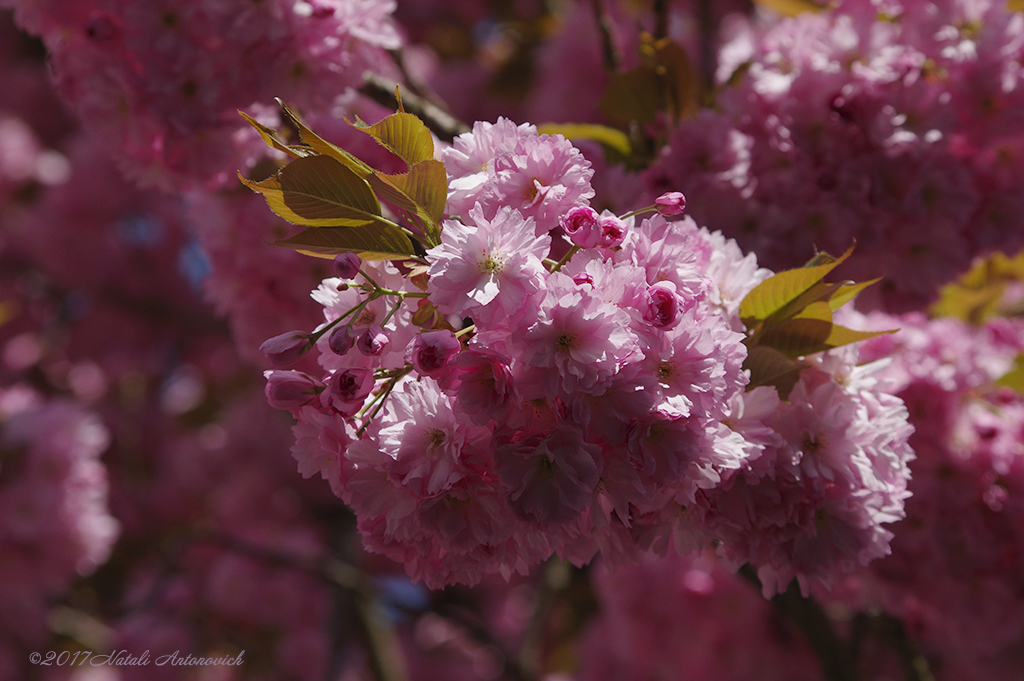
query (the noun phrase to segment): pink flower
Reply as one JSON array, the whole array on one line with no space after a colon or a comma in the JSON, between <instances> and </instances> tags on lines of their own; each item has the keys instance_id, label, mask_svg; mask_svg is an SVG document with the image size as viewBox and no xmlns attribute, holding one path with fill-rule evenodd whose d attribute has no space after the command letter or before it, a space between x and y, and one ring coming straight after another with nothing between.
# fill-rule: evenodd
<instances>
[{"instance_id":1,"label":"pink flower","mask_svg":"<svg viewBox=\"0 0 1024 681\"><path fill-rule=\"evenodd\" d=\"M357 276L362 260L353 253L342 253L335 257L333 263L334 272L336 276L342 279L352 279Z\"/></svg>"},{"instance_id":2,"label":"pink flower","mask_svg":"<svg viewBox=\"0 0 1024 681\"><path fill-rule=\"evenodd\" d=\"M680 304L675 285L668 281L662 281L654 284L648 288L646 295L647 306L643 313L644 319L656 328L666 330L673 328L679 323L680 315Z\"/></svg>"},{"instance_id":3,"label":"pink flower","mask_svg":"<svg viewBox=\"0 0 1024 681\"><path fill-rule=\"evenodd\" d=\"M358 412L367 396L373 389L375 382L372 369L362 368L350 368L336 371L328 382L328 389L321 394L321 401L325 407L333 408L344 416L351 416Z\"/></svg>"},{"instance_id":4,"label":"pink flower","mask_svg":"<svg viewBox=\"0 0 1024 681\"><path fill-rule=\"evenodd\" d=\"M360 335L355 344L358 350L363 354L367 356L378 356L382 354L385 348L390 342L388 337L380 326L376 324L372 324Z\"/></svg>"},{"instance_id":5,"label":"pink flower","mask_svg":"<svg viewBox=\"0 0 1024 681\"><path fill-rule=\"evenodd\" d=\"M655 204L659 213L663 215L678 215L683 213L686 205L686 200L683 194L679 192L668 192L655 199Z\"/></svg>"},{"instance_id":6,"label":"pink flower","mask_svg":"<svg viewBox=\"0 0 1024 681\"><path fill-rule=\"evenodd\" d=\"M420 374L437 378L460 350L461 346L459 341L450 330L439 330L421 333L415 340L409 351L407 359Z\"/></svg>"},{"instance_id":7,"label":"pink flower","mask_svg":"<svg viewBox=\"0 0 1024 681\"><path fill-rule=\"evenodd\" d=\"M260 351L264 354L273 367L282 369L297 363L310 348L309 337L304 331L291 331L274 337L265 341L260 347Z\"/></svg>"},{"instance_id":8,"label":"pink flower","mask_svg":"<svg viewBox=\"0 0 1024 681\"><path fill-rule=\"evenodd\" d=\"M602 238L602 232L599 213L587 206L577 206L564 215L560 222L561 227L574 243L583 248L590 248L596 246Z\"/></svg>"},{"instance_id":9,"label":"pink flower","mask_svg":"<svg viewBox=\"0 0 1024 681\"><path fill-rule=\"evenodd\" d=\"M545 271L542 261L550 246L550 236L535 237L532 219L526 219L517 211L503 206L491 220L485 219L481 207L477 205L469 212L473 223L469 225L456 221L446 221L441 236L442 244L427 251L430 262L428 289L431 299L442 312L470 316L479 325L487 325L498 319L524 316L527 300L542 288Z\"/></svg>"},{"instance_id":10,"label":"pink flower","mask_svg":"<svg viewBox=\"0 0 1024 681\"><path fill-rule=\"evenodd\" d=\"M469 347L455 358L455 364L462 373L459 375L458 398L461 409L476 423L485 423L491 419L499 421L506 415L510 407L518 401L518 395L513 381L508 358L484 347Z\"/></svg>"},{"instance_id":11,"label":"pink flower","mask_svg":"<svg viewBox=\"0 0 1024 681\"><path fill-rule=\"evenodd\" d=\"M292 411L310 402L316 394L318 386L312 378L302 372L289 370L288 371L272 370L264 373L267 380L265 395L269 404L276 409Z\"/></svg>"},{"instance_id":12,"label":"pink flower","mask_svg":"<svg viewBox=\"0 0 1024 681\"><path fill-rule=\"evenodd\" d=\"M351 329L348 325L343 325L333 330L330 334L328 340L328 345L331 351L339 356L347 354L355 345L356 339L352 334Z\"/></svg>"},{"instance_id":13,"label":"pink flower","mask_svg":"<svg viewBox=\"0 0 1024 681\"><path fill-rule=\"evenodd\" d=\"M602 469L601 447L584 441L577 429L561 424L548 433L533 435L498 445L495 454L499 478L508 492L509 505L518 516L530 522L542 525L568 523L577 518L590 502Z\"/></svg>"}]
</instances>

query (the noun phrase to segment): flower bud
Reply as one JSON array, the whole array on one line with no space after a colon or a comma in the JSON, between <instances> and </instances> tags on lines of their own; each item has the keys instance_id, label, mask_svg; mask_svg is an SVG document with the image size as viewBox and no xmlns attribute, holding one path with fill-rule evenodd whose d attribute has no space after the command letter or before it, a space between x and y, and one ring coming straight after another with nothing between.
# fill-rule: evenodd
<instances>
[{"instance_id":1,"label":"flower bud","mask_svg":"<svg viewBox=\"0 0 1024 681\"><path fill-rule=\"evenodd\" d=\"M572 209L561 219L560 224L573 243L583 248L595 247L601 239L601 232L598 213L588 206L580 206Z\"/></svg>"},{"instance_id":2,"label":"flower bud","mask_svg":"<svg viewBox=\"0 0 1024 681\"><path fill-rule=\"evenodd\" d=\"M379 325L374 324L369 326L365 332L358 338L355 345L358 350L363 354L369 356L380 356L390 341Z\"/></svg>"},{"instance_id":3,"label":"flower bud","mask_svg":"<svg viewBox=\"0 0 1024 681\"><path fill-rule=\"evenodd\" d=\"M679 192L669 192L662 195L655 200L656 210L663 215L678 215L683 213L685 208L686 202L685 196Z\"/></svg>"},{"instance_id":4,"label":"flower bud","mask_svg":"<svg viewBox=\"0 0 1024 681\"><path fill-rule=\"evenodd\" d=\"M355 346L356 338L351 334L351 329L348 325L338 327L332 331L328 339L328 344L332 352L338 355L344 355Z\"/></svg>"},{"instance_id":5,"label":"flower bud","mask_svg":"<svg viewBox=\"0 0 1024 681\"><path fill-rule=\"evenodd\" d=\"M333 264L335 275L342 279L354 279L358 273L361 263L361 259L353 253L342 253L334 258Z\"/></svg>"},{"instance_id":6,"label":"flower bud","mask_svg":"<svg viewBox=\"0 0 1024 681\"><path fill-rule=\"evenodd\" d=\"M265 355L272 366L276 368L286 368L298 362L310 347L309 335L301 331L291 331L266 340L260 347L260 351Z\"/></svg>"},{"instance_id":7,"label":"flower bud","mask_svg":"<svg viewBox=\"0 0 1024 681\"><path fill-rule=\"evenodd\" d=\"M660 281L650 286L647 291L647 307L644 311L644 319L656 328L668 330L672 328L678 324L680 317L680 307L675 285L668 281Z\"/></svg>"},{"instance_id":8,"label":"flower bud","mask_svg":"<svg viewBox=\"0 0 1024 681\"><path fill-rule=\"evenodd\" d=\"M599 223L601 233L598 246L602 248L609 249L617 247L621 245L625 238L627 228L625 223L616 216L608 215L601 217Z\"/></svg>"},{"instance_id":9,"label":"flower bud","mask_svg":"<svg viewBox=\"0 0 1024 681\"><path fill-rule=\"evenodd\" d=\"M415 340L410 350L408 359L419 374L435 377L442 372L451 360L461 350L461 345L459 341L450 330L440 330L421 333Z\"/></svg>"},{"instance_id":10,"label":"flower bud","mask_svg":"<svg viewBox=\"0 0 1024 681\"><path fill-rule=\"evenodd\" d=\"M267 380L265 388L265 396L270 406L276 409L291 411L305 405L315 396L318 386L307 374L293 370L271 370L264 373Z\"/></svg>"}]
</instances>

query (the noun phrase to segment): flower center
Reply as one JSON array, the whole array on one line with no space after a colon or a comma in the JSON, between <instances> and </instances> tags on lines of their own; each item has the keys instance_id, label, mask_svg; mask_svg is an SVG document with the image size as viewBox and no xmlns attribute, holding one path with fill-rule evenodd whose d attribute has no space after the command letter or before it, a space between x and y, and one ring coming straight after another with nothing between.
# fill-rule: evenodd
<instances>
[{"instance_id":1,"label":"flower center","mask_svg":"<svg viewBox=\"0 0 1024 681\"><path fill-rule=\"evenodd\" d=\"M434 428L427 432L428 438L428 446L435 447L435 448L441 446L446 441L446 435L444 431L438 428Z\"/></svg>"},{"instance_id":2,"label":"flower center","mask_svg":"<svg viewBox=\"0 0 1024 681\"><path fill-rule=\"evenodd\" d=\"M556 344L559 350L566 351L577 346L577 334L569 332L567 332L560 335L557 339Z\"/></svg>"},{"instance_id":3,"label":"flower center","mask_svg":"<svg viewBox=\"0 0 1024 681\"><path fill-rule=\"evenodd\" d=\"M503 268L503 258L496 254L488 254L485 259L478 263L478 267L482 273L491 274L496 274L501 272Z\"/></svg>"}]
</instances>

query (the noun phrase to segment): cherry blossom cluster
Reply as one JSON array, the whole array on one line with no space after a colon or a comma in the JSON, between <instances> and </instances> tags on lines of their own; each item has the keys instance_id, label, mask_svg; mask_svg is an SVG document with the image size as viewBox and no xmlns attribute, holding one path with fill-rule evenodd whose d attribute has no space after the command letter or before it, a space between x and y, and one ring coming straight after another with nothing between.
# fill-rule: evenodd
<instances>
[{"instance_id":1,"label":"cherry blossom cluster","mask_svg":"<svg viewBox=\"0 0 1024 681\"><path fill-rule=\"evenodd\" d=\"M897 312L920 309L934 300L939 287L967 269L975 256L997 250L1012 254L1024 246L1020 221L1022 138L1021 48L1024 43L1024 17L1001 1L845 0L820 13L805 13L765 25L733 26L733 39L720 50L718 78L724 85L714 107L680 124L644 178L650 195L677 188L694 197L690 209L697 221L716 226L775 270L797 266L811 256L811 244L828 251L840 251L855 237L858 247L846 270L853 279L887 278L858 303Z\"/></svg>"},{"instance_id":2,"label":"cherry blossom cluster","mask_svg":"<svg viewBox=\"0 0 1024 681\"><path fill-rule=\"evenodd\" d=\"M554 553L583 565L599 553L610 563L633 561L646 550L688 552L718 542L737 564L749 560L778 578L766 582L766 592L785 587L793 576L817 583L886 553L890 534L880 526L900 518L906 486L906 414L900 401L882 392L867 370L855 369L855 350L811 361L788 403L769 386L746 393L744 329L737 312L744 295L771 274L727 239L683 217L684 195L666 192L649 209L620 217L591 209L590 164L566 139L500 118L496 124L478 123L441 153L449 175L448 209L439 244L426 252L426 266L365 263L349 252L334 258L335 277L326 279L312 296L324 306L326 322L311 334L295 330L267 340L261 348L278 369L267 372L269 402L296 415L294 454L305 477L319 473L356 512L365 545L404 564L411 575L434 588L453 582L475 583L487 572L520 573ZM286 369L316 347L321 374ZM786 507L766 515L760 510L783 495Z\"/></svg>"},{"instance_id":3,"label":"cherry blossom cluster","mask_svg":"<svg viewBox=\"0 0 1024 681\"><path fill-rule=\"evenodd\" d=\"M1019 651L1024 639L1024 533L1024 401L1020 392L995 383L1014 368L1014 361L1024 350L1024 324L1015 319L993 318L977 328L954 318L928 319L916 312L895 319L875 312L866 319L867 325L877 328L897 323L904 329L899 335L873 339L863 344L866 357L891 357L891 364L881 375L891 382L891 389L906 401L916 431L910 441L916 453L905 520L893 526L892 555L859 573L858 597L872 606L881 605L904 622L951 679L1017 678L1024 670Z\"/></svg>"}]
</instances>

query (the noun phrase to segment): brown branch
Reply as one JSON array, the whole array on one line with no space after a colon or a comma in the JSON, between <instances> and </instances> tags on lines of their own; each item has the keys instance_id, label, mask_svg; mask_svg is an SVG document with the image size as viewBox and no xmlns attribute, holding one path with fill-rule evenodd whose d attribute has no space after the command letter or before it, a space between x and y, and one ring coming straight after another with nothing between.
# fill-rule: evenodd
<instances>
[{"instance_id":1,"label":"brown branch","mask_svg":"<svg viewBox=\"0 0 1024 681\"><path fill-rule=\"evenodd\" d=\"M401 96L404 109L420 118L429 129L440 139L450 143L457 136L471 130L467 125L436 105L411 92L402 92ZM398 102L395 96L396 87L401 87L397 82L376 74L369 73L364 76L364 82L360 89L362 93L383 106L397 108Z\"/></svg>"},{"instance_id":2,"label":"brown branch","mask_svg":"<svg viewBox=\"0 0 1024 681\"><path fill-rule=\"evenodd\" d=\"M601 0L591 0L592 7L601 39L602 55L603 64L607 72L612 72L617 71L620 61L612 39L612 27L613 23L610 17L606 12Z\"/></svg>"}]
</instances>

